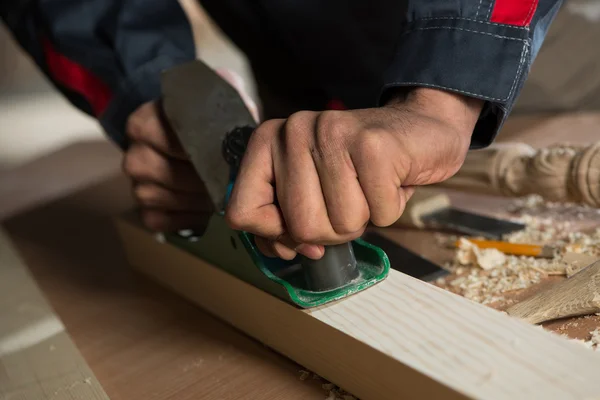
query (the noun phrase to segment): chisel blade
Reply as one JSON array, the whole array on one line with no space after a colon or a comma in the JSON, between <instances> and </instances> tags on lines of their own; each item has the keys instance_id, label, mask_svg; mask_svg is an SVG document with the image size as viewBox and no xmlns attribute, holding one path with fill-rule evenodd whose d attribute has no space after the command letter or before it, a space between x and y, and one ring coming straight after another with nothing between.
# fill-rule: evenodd
<instances>
[{"instance_id":1,"label":"chisel blade","mask_svg":"<svg viewBox=\"0 0 600 400\"><path fill-rule=\"evenodd\" d=\"M423 221L429 226L436 228L448 229L470 236L480 236L485 238L498 240L507 234L524 229L525 225L520 223L488 217L481 215L463 211L453 208L445 208L422 217Z\"/></svg>"}]
</instances>

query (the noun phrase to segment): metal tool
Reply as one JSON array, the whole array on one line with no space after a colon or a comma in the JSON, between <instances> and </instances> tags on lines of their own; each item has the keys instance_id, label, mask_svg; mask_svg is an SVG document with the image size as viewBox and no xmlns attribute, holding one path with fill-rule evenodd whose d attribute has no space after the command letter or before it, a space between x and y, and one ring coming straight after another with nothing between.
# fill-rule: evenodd
<instances>
[{"instance_id":1,"label":"metal tool","mask_svg":"<svg viewBox=\"0 0 600 400\"><path fill-rule=\"evenodd\" d=\"M443 268L418 254L411 251L398 243L386 238L378 233L373 231L367 231L362 235L362 239L382 249L387 255L390 261L391 268L420 280L427 282L431 282L449 275L450 271Z\"/></svg>"},{"instance_id":2,"label":"metal tool","mask_svg":"<svg viewBox=\"0 0 600 400\"><path fill-rule=\"evenodd\" d=\"M422 229L439 229L450 230L471 236L480 236L490 239L500 240L506 234L524 229L526 225L505 220L493 218L457 209L452 206L449 196L442 191L429 189L425 187L419 187L408 202L402 215L394 226L414 227Z\"/></svg>"},{"instance_id":3,"label":"metal tool","mask_svg":"<svg viewBox=\"0 0 600 400\"><path fill-rule=\"evenodd\" d=\"M510 221L493 218L453 208L447 208L422 217L423 221L432 228L445 229L454 231L471 236L480 236L492 239L501 239L504 235L524 229L526 225Z\"/></svg>"},{"instance_id":4,"label":"metal tool","mask_svg":"<svg viewBox=\"0 0 600 400\"><path fill-rule=\"evenodd\" d=\"M389 261L383 251L361 240L337 246L326 246L325 254L321 260L310 260L301 256L290 262L263 257L255 247L252 235L244 232L233 233L223 221L224 209L241 160L255 123L250 113L236 90L200 61L194 61L170 69L162 74L163 106L166 117L188 155L196 171L205 185L214 206L215 215L211 219L205 233L199 236L193 235L194 241L180 235L169 235L169 239L233 274L276 295L303 307L318 305L341 298L366 288L385 278L389 270ZM225 242L230 242L237 254L238 249L236 235L251 258L236 254L236 261L222 253L232 250L222 248ZM248 268L248 261L253 262L255 272L257 266L262 276L243 270ZM277 287L264 281L265 277L281 286Z\"/></svg>"}]
</instances>

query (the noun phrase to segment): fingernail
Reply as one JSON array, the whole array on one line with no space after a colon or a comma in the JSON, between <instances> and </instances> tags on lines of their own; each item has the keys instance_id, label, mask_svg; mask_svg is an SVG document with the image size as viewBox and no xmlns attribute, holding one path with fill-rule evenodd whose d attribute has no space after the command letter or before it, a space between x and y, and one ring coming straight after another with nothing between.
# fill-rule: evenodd
<instances>
[{"instance_id":1,"label":"fingernail","mask_svg":"<svg viewBox=\"0 0 600 400\"><path fill-rule=\"evenodd\" d=\"M299 246L294 250L297 252L309 258L316 260L320 259L324 254L324 248L321 246L304 244Z\"/></svg>"}]
</instances>

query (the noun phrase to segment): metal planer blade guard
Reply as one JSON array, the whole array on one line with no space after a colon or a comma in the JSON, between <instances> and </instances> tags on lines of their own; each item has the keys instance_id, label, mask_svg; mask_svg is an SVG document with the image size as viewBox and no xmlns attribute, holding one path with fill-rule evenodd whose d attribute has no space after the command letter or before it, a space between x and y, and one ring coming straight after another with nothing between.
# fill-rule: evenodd
<instances>
[{"instance_id":1,"label":"metal planer blade guard","mask_svg":"<svg viewBox=\"0 0 600 400\"><path fill-rule=\"evenodd\" d=\"M255 246L252 235L245 232L235 231L228 227L222 214L213 214L205 232L200 236L171 234L165 235L166 241L206 261L240 279L287 302L302 308L310 308L341 299L363 290L383 280L389 273L390 264L387 255L379 248L359 239L351 243L356 256L359 273L359 277L346 285L329 291L317 292L307 289L299 259L288 261L264 257Z\"/></svg>"}]
</instances>

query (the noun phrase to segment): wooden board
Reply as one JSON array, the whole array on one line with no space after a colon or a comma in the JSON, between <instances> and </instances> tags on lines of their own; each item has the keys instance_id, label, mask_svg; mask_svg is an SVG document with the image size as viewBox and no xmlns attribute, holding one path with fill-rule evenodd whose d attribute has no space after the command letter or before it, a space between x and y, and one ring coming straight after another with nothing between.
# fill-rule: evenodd
<instances>
[{"instance_id":1,"label":"wooden board","mask_svg":"<svg viewBox=\"0 0 600 400\"><path fill-rule=\"evenodd\" d=\"M324 400L329 392L322 388L323 381L316 379L300 380L302 367L212 316L183 298L160 286L129 268L110 217L131 208L130 182L119 173L120 153L107 142L99 142L92 146L74 146L19 168L14 174L20 178L19 185L1 185L9 180L13 172L0 173L0 215L4 205L20 204L19 210L13 210L3 224L12 242L49 303L62 322L72 340L111 400L184 400L188 399L217 400ZM77 168L63 168L73 157L90 160ZM101 183L96 182L99 176L105 176ZM18 397L9 400L22 400Z\"/></svg>"},{"instance_id":2,"label":"wooden board","mask_svg":"<svg viewBox=\"0 0 600 400\"><path fill-rule=\"evenodd\" d=\"M328 392L321 389L319 380L299 380L299 366L219 321L191 303L130 271L109 222L109 217L129 209L133 203L129 197L130 182L118 173L122 154L107 141L73 145L11 171L0 171L0 215L12 239L45 296L67 329L70 336L111 399L146 399L150 400L191 399L232 400L242 398L249 400L300 400L308 399L323 400ZM575 114L560 116L511 117L499 140L522 140L540 147L564 138L564 132L569 132L569 141L584 143L595 139L599 116ZM446 262L453 253L436 245L433 232L406 230L383 230L395 240L438 263ZM451 193L453 203L463 208L482 212L506 205L508 199L469 195L456 197ZM582 338L599 325L591 317L561 332ZM67 168L79 159L78 168ZM443 323L441 319L432 321L438 326Z\"/></svg>"},{"instance_id":3,"label":"wooden board","mask_svg":"<svg viewBox=\"0 0 600 400\"><path fill-rule=\"evenodd\" d=\"M153 236L131 221L121 219L116 222L130 262L135 267L246 333L363 399L435 398L454 399L464 398L493 399L537 398L552 399L586 399L600 396L600 382L597 378L600 360L597 354L555 335L392 270L385 281L363 292L336 303L304 312L261 291L171 245L157 242Z\"/></svg>"},{"instance_id":4,"label":"wooden board","mask_svg":"<svg viewBox=\"0 0 600 400\"><path fill-rule=\"evenodd\" d=\"M107 396L94 375L67 334L61 321L53 312L1 228L0 229L0 399L55 400L109 400Z\"/></svg>"}]
</instances>

